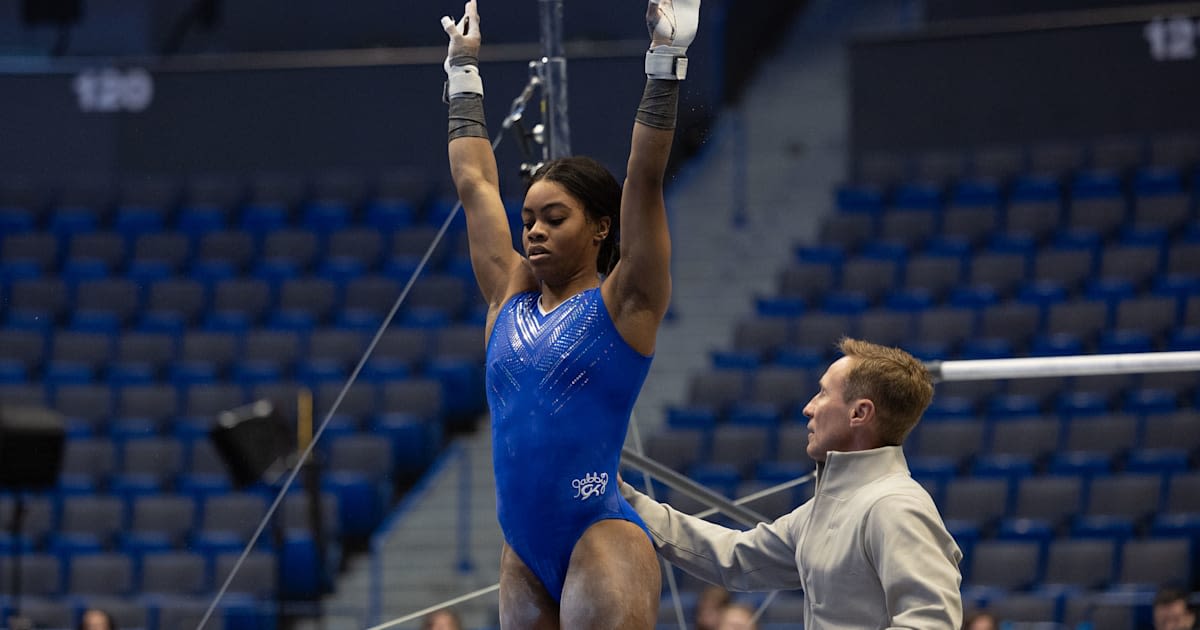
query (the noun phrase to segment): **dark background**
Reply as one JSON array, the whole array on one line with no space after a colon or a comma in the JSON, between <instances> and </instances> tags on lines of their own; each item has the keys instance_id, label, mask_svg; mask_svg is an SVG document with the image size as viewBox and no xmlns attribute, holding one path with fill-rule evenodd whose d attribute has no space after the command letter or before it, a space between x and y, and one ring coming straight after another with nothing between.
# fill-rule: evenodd
<instances>
[{"instance_id":1,"label":"dark background","mask_svg":"<svg viewBox=\"0 0 1200 630\"><path fill-rule=\"evenodd\" d=\"M924 0L926 19L931 22L950 20L993 17L1095 9L1102 8L1159 5L1166 4L1161 0Z\"/></svg>"},{"instance_id":2,"label":"dark background","mask_svg":"<svg viewBox=\"0 0 1200 630\"><path fill-rule=\"evenodd\" d=\"M1144 28L1158 14L1148 10L1134 19L1072 27L1043 27L1034 19L1023 29L952 31L942 30L909 36L863 39L852 44L852 145L855 151L895 151L974 146L998 142L1086 139L1102 135L1200 130L1200 58L1155 61Z\"/></svg>"}]
</instances>

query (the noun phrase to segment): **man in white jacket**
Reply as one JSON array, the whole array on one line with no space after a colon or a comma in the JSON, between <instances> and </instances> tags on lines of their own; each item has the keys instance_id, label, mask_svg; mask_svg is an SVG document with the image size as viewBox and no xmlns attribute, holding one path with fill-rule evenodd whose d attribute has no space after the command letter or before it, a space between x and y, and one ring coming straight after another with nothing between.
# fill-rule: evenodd
<instances>
[{"instance_id":1,"label":"man in white jacket","mask_svg":"<svg viewBox=\"0 0 1200 630\"><path fill-rule=\"evenodd\" d=\"M932 379L922 363L904 351L845 338L838 345L844 356L832 364L820 380L820 390L804 408L810 434L806 453L818 464L814 497L785 516L747 531L732 530L682 513L650 499L623 482L620 489L650 529L657 551L672 563L695 576L734 591L805 590L805 628L809 630L887 628L959 629L962 617L959 562L963 557L927 492L911 478L901 445L933 398Z\"/></svg>"}]
</instances>

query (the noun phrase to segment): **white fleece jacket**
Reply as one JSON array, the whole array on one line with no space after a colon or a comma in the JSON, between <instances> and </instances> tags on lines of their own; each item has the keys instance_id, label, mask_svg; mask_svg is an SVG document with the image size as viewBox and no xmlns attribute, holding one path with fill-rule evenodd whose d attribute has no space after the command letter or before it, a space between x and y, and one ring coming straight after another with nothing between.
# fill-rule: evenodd
<instances>
[{"instance_id":1,"label":"white fleece jacket","mask_svg":"<svg viewBox=\"0 0 1200 630\"><path fill-rule=\"evenodd\" d=\"M946 528L929 494L911 478L901 446L854 452L831 452L818 472L814 498L772 523L763 523L748 531L729 529L677 511L642 494L623 482L621 492L647 523L659 554L689 573L733 591L805 590L805 629L814 630L897 628L959 630L962 614L959 562L963 555Z\"/></svg>"}]
</instances>

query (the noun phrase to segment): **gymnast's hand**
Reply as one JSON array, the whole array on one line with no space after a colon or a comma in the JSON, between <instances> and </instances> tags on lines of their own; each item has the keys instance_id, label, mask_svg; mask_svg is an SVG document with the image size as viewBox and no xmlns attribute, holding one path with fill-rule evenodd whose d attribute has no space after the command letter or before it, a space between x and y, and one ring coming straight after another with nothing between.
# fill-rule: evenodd
<instances>
[{"instance_id":1,"label":"gymnast's hand","mask_svg":"<svg viewBox=\"0 0 1200 630\"><path fill-rule=\"evenodd\" d=\"M651 48L665 46L681 49L680 55L684 53L693 40L697 31L699 16L700 0L649 0L647 10L647 25L651 38Z\"/></svg>"},{"instance_id":2,"label":"gymnast's hand","mask_svg":"<svg viewBox=\"0 0 1200 630\"><path fill-rule=\"evenodd\" d=\"M481 37L476 0L471 0L465 5L463 18L456 24L452 18L445 16L440 19L443 29L450 38L445 66L447 70L453 66L478 66L478 56L481 45Z\"/></svg>"}]
</instances>

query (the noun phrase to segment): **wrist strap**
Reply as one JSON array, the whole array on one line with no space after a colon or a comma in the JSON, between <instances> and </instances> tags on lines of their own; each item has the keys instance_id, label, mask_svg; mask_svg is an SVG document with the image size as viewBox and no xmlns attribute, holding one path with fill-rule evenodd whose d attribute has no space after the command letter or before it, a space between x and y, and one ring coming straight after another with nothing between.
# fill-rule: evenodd
<instances>
[{"instance_id":1,"label":"wrist strap","mask_svg":"<svg viewBox=\"0 0 1200 630\"><path fill-rule=\"evenodd\" d=\"M483 105L483 97L479 95L464 95L448 99L449 111L448 142L463 137L476 137L489 139Z\"/></svg>"},{"instance_id":2,"label":"wrist strap","mask_svg":"<svg viewBox=\"0 0 1200 630\"><path fill-rule=\"evenodd\" d=\"M446 65L447 78L445 93L447 101L459 96L472 95L483 96L483 84L477 65Z\"/></svg>"},{"instance_id":3,"label":"wrist strap","mask_svg":"<svg viewBox=\"0 0 1200 630\"><path fill-rule=\"evenodd\" d=\"M652 79L673 80L686 80L688 64L685 48L661 45L653 47L647 52L645 60L645 70L647 77Z\"/></svg>"},{"instance_id":4,"label":"wrist strap","mask_svg":"<svg viewBox=\"0 0 1200 630\"><path fill-rule=\"evenodd\" d=\"M648 78L640 104L635 118L637 122L657 129L672 130L676 127L678 100L681 86L679 80L665 80Z\"/></svg>"}]
</instances>

